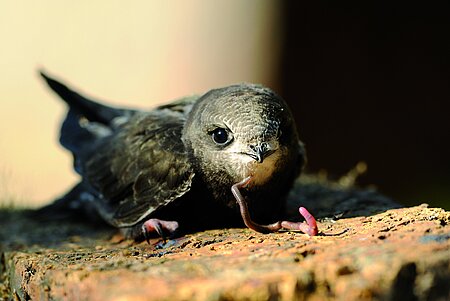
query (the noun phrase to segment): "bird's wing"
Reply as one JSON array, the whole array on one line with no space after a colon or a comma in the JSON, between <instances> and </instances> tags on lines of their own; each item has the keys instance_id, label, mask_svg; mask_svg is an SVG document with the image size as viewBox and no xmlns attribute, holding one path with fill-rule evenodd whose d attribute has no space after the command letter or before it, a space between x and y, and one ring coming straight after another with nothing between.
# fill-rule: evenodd
<instances>
[{"instance_id":1,"label":"bird's wing","mask_svg":"<svg viewBox=\"0 0 450 301\"><path fill-rule=\"evenodd\" d=\"M99 141L83 159L81 173L86 181L96 190L100 193L98 204L101 214L112 224L119 227L125 227L135 225L157 209L173 201L189 191L194 173L186 153L181 137L182 130L184 123L184 115L169 109L161 109L146 113L140 113L135 115L114 134Z\"/></svg>"},{"instance_id":2,"label":"bird's wing","mask_svg":"<svg viewBox=\"0 0 450 301\"><path fill-rule=\"evenodd\" d=\"M68 113L62 125L60 133L60 144L70 151L71 151L74 157L74 166L76 171L80 174L80 165L83 160L83 156L89 148L99 140L112 134L121 124L125 122L138 112L138 110L113 107L103 104L97 101L82 95L63 83L41 71L40 74L48 85L69 107Z\"/></svg>"},{"instance_id":3,"label":"bird's wing","mask_svg":"<svg viewBox=\"0 0 450 301\"><path fill-rule=\"evenodd\" d=\"M197 101L200 97L199 95L194 95L190 96L187 96L171 102L167 104L162 105L156 108L158 110L163 110L167 109L172 111L174 112L178 112L184 115L185 116L187 116L191 110L193 106Z\"/></svg>"},{"instance_id":4,"label":"bird's wing","mask_svg":"<svg viewBox=\"0 0 450 301\"><path fill-rule=\"evenodd\" d=\"M71 110L78 115L83 117L92 122L96 122L105 126L113 127L113 122L116 118L129 116L134 114L136 110L113 107L105 105L98 101L90 99L80 94L61 82L51 77L42 71L40 71L40 74L51 89L66 102L70 109Z\"/></svg>"}]
</instances>

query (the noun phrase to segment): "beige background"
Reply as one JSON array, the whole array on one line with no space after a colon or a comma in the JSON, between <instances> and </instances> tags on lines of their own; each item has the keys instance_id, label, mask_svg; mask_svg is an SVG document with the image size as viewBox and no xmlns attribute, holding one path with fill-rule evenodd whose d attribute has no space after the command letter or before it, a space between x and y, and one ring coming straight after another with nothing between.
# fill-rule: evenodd
<instances>
[{"instance_id":1,"label":"beige background","mask_svg":"<svg viewBox=\"0 0 450 301\"><path fill-rule=\"evenodd\" d=\"M275 2L263 1L131 1L126 4L122 1L2 1L0 7L0 204L15 203L37 206L48 202L68 189L78 178L72 171L71 156L57 144L59 126L66 108L47 88L37 74L37 69L42 68L91 96L107 100L114 104L144 107L149 107L184 95L203 92L211 88L237 82L247 81L262 83L273 87L277 76L277 66L281 41L279 24L280 10Z\"/></svg>"}]
</instances>

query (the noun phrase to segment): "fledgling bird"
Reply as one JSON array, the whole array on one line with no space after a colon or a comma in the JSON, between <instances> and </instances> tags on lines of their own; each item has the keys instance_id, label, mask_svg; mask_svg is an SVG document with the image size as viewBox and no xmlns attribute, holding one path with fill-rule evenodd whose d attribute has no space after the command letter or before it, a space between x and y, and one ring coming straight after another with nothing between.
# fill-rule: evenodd
<instances>
[{"instance_id":1,"label":"fledgling bird","mask_svg":"<svg viewBox=\"0 0 450 301\"><path fill-rule=\"evenodd\" d=\"M60 143L73 153L74 167L82 179L72 190L58 201L71 207L81 207L95 211L108 223L123 230L125 234L137 240L147 239L155 233L162 237L211 228L241 226L243 221L249 227L260 232L273 232L282 228L300 230L311 235L318 234L314 218L303 207L299 210L308 223L279 222L284 212L285 200L294 180L300 173L305 161L305 150L299 139L294 120L286 103L269 88L252 84L240 84L212 90L201 96L188 97L148 111L110 107L88 99L41 72L48 85L68 104L69 110L61 128Z\"/></svg>"}]
</instances>

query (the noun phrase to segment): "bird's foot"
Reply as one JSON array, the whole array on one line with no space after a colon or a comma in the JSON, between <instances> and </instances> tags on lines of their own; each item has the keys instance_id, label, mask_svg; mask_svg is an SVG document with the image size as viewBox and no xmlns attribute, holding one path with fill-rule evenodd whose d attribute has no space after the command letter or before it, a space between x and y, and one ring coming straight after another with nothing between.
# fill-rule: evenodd
<instances>
[{"instance_id":1,"label":"bird's foot","mask_svg":"<svg viewBox=\"0 0 450 301\"><path fill-rule=\"evenodd\" d=\"M142 224L142 233L146 241L149 243L149 240L152 233L156 233L157 234L164 240L166 240L167 235L170 237L174 236L179 226L178 222L174 221L167 221L153 218L146 221Z\"/></svg>"},{"instance_id":2,"label":"bird's foot","mask_svg":"<svg viewBox=\"0 0 450 301\"><path fill-rule=\"evenodd\" d=\"M307 223L300 222L280 221L272 224L266 225L261 225L255 222L251 219L247 204L239 189L244 188L249 184L252 178L251 176L250 176L237 183L232 186L231 190L240 208L241 215L245 224L248 228L252 229L258 232L265 233L275 232L283 228L289 230L296 230L301 231L311 236L314 236L318 234L318 229L316 221L312 214L310 214L306 208L302 207L299 208L299 212L305 219Z\"/></svg>"}]
</instances>

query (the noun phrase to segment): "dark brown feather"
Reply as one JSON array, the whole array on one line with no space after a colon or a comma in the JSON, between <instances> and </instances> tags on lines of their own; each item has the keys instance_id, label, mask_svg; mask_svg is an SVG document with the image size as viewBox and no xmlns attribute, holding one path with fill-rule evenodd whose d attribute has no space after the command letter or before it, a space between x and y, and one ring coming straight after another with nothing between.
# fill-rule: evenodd
<instances>
[{"instance_id":1,"label":"dark brown feather","mask_svg":"<svg viewBox=\"0 0 450 301\"><path fill-rule=\"evenodd\" d=\"M165 205L179 197L189 190L194 174L181 140L181 133L184 122L183 114L166 109L143 113L139 113L135 115L116 133L99 141L84 155L86 159L82 164L81 174L99 193L109 222L118 227L134 225L160 207Z\"/></svg>"}]
</instances>

